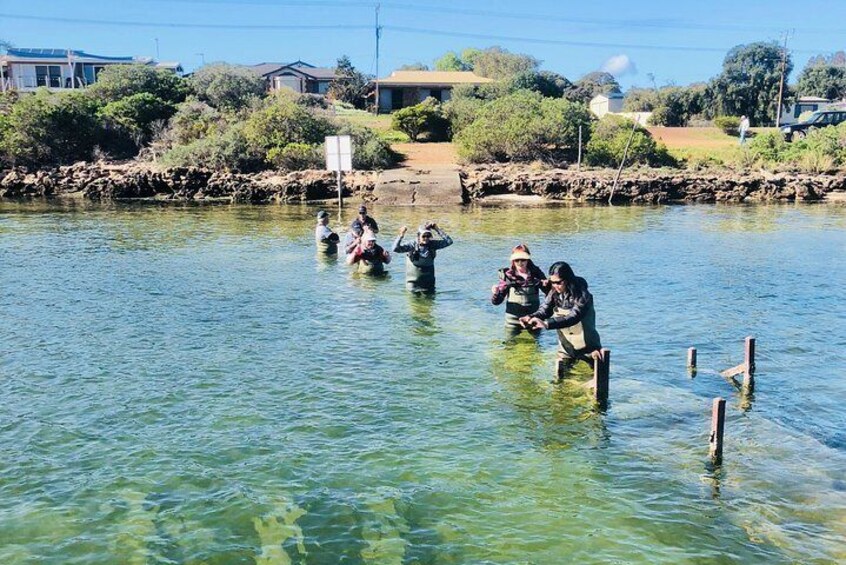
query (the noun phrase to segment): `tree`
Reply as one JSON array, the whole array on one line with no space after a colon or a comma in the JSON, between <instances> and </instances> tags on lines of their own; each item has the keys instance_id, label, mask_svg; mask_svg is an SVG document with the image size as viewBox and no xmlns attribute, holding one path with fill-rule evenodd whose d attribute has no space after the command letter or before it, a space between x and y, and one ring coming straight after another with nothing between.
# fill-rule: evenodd
<instances>
[{"instance_id":1,"label":"tree","mask_svg":"<svg viewBox=\"0 0 846 565\"><path fill-rule=\"evenodd\" d=\"M466 71L471 70L470 66L463 62L459 56L459 55L454 52L450 51L434 61L434 69L438 71Z\"/></svg>"},{"instance_id":2,"label":"tree","mask_svg":"<svg viewBox=\"0 0 846 565\"><path fill-rule=\"evenodd\" d=\"M819 64L805 67L799 77L796 89L798 96L816 96L826 98L830 100L839 100L846 97L846 67L827 64Z\"/></svg>"},{"instance_id":3,"label":"tree","mask_svg":"<svg viewBox=\"0 0 846 565\"><path fill-rule=\"evenodd\" d=\"M416 105L400 109L392 114L392 128L407 134L412 142L416 142L423 133L428 133L430 138L440 138L446 135L448 127L447 121L443 114L440 104L433 98L429 97L422 102Z\"/></svg>"},{"instance_id":4,"label":"tree","mask_svg":"<svg viewBox=\"0 0 846 565\"><path fill-rule=\"evenodd\" d=\"M330 99L351 104L357 108L363 109L366 105L366 97L369 91L368 78L353 66L348 56L344 55L337 60L335 71L335 77L330 84L327 95Z\"/></svg>"},{"instance_id":5,"label":"tree","mask_svg":"<svg viewBox=\"0 0 846 565\"><path fill-rule=\"evenodd\" d=\"M199 100L203 101L216 108L223 110L238 110L248 106L251 101L264 96L267 87L265 79L252 70L245 67L223 63L216 63L199 68L189 79L190 87Z\"/></svg>"},{"instance_id":6,"label":"tree","mask_svg":"<svg viewBox=\"0 0 846 565\"><path fill-rule=\"evenodd\" d=\"M298 104L289 96L278 94L267 98L263 107L250 115L244 126L244 136L251 147L267 156L274 149L279 150L292 143L302 143L310 145L322 143L326 135L333 134L335 126L326 118L309 109Z\"/></svg>"},{"instance_id":7,"label":"tree","mask_svg":"<svg viewBox=\"0 0 846 565\"><path fill-rule=\"evenodd\" d=\"M86 90L89 95L104 103L112 102L138 93L149 93L166 102L173 103L178 103L184 100L188 91L186 81L169 70L141 64L130 64L128 65L111 65L103 69L99 74L96 82Z\"/></svg>"},{"instance_id":8,"label":"tree","mask_svg":"<svg viewBox=\"0 0 846 565\"><path fill-rule=\"evenodd\" d=\"M728 115L747 115L753 124L768 124L774 122L780 85L787 91L786 79L792 70L793 66L790 56L786 55L784 71L784 83L782 83L782 73L781 64L783 52L781 47L773 42L758 42L745 45L739 45L730 50L724 60L722 73L712 81L711 88L718 113Z\"/></svg>"},{"instance_id":9,"label":"tree","mask_svg":"<svg viewBox=\"0 0 846 565\"><path fill-rule=\"evenodd\" d=\"M430 67L420 62L415 63L407 64L400 66L398 70L405 71L428 71Z\"/></svg>"},{"instance_id":10,"label":"tree","mask_svg":"<svg viewBox=\"0 0 846 565\"><path fill-rule=\"evenodd\" d=\"M573 84L565 77L557 73L550 71L525 71L513 77L510 81L509 87L513 91L524 89L535 91L546 97L558 98L563 96L565 92L572 88Z\"/></svg>"},{"instance_id":11,"label":"tree","mask_svg":"<svg viewBox=\"0 0 846 565\"><path fill-rule=\"evenodd\" d=\"M827 66L846 67L846 52L841 50L829 55L817 55L809 59L807 66L809 67L814 66Z\"/></svg>"},{"instance_id":12,"label":"tree","mask_svg":"<svg viewBox=\"0 0 846 565\"><path fill-rule=\"evenodd\" d=\"M625 95L623 109L628 112L651 112L660 105L659 93L656 89L650 88L630 88Z\"/></svg>"},{"instance_id":13,"label":"tree","mask_svg":"<svg viewBox=\"0 0 846 565\"><path fill-rule=\"evenodd\" d=\"M173 116L176 111L175 106L164 101L150 93L139 93L105 105L100 111L100 116L109 124L122 128L139 145L150 137L152 126L155 122L165 122Z\"/></svg>"},{"instance_id":14,"label":"tree","mask_svg":"<svg viewBox=\"0 0 846 565\"><path fill-rule=\"evenodd\" d=\"M14 104L5 121L2 149L9 161L35 165L60 164L89 159L95 146L100 143L103 133L102 124L97 114L98 106L97 102L80 91L73 92L51 93L45 89L24 97Z\"/></svg>"},{"instance_id":15,"label":"tree","mask_svg":"<svg viewBox=\"0 0 846 565\"><path fill-rule=\"evenodd\" d=\"M565 93L565 97L571 101L587 103L595 96L601 94L617 93L621 92L620 86L614 76L609 73L601 71L596 71L587 74L577 81L572 88Z\"/></svg>"},{"instance_id":16,"label":"tree","mask_svg":"<svg viewBox=\"0 0 846 565\"><path fill-rule=\"evenodd\" d=\"M462 52L462 59L472 70L477 75L493 79L509 79L524 72L537 71L541 62L530 55L512 53L498 46L493 46L483 50L473 49L468 49Z\"/></svg>"},{"instance_id":17,"label":"tree","mask_svg":"<svg viewBox=\"0 0 846 565\"><path fill-rule=\"evenodd\" d=\"M612 167L617 167L625 154L626 165L643 164L657 166L673 164L673 160L663 145L656 143L649 132L640 126L634 126L632 121L618 116L608 115L596 122L589 142L586 147L586 160L593 165ZM636 130L632 136L633 125ZM624 150L629 145L628 153Z\"/></svg>"}]
</instances>

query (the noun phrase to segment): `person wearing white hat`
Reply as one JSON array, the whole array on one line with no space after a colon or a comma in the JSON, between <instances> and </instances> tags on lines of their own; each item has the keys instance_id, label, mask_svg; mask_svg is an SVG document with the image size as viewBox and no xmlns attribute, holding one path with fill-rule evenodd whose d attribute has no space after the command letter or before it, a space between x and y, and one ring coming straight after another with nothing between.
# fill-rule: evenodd
<instances>
[{"instance_id":1,"label":"person wearing white hat","mask_svg":"<svg viewBox=\"0 0 846 565\"><path fill-rule=\"evenodd\" d=\"M435 277L434 262L438 250L453 245L453 240L438 227L436 223L431 222L423 225L418 229L416 240L412 243L402 243L403 238L407 231L407 226L402 227L393 247L394 253L406 253L406 286L409 291L417 293L432 293L435 289ZM438 233L439 239L433 239L433 233Z\"/></svg>"},{"instance_id":2,"label":"person wearing white hat","mask_svg":"<svg viewBox=\"0 0 846 565\"><path fill-rule=\"evenodd\" d=\"M515 336L525 329L534 335L539 334L538 330L524 328L519 319L538 310L540 306L540 292L548 289L548 282L542 270L533 263L529 249L524 243L513 247L510 258L511 267L499 270L500 281L491 288L491 302L496 306L506 301L505 327L511 336Z\"/></svg>"},{"instance_id":3,"label":"person wearing white hat","mask_svg":"<svg viewBox=\"0 0 846 565\"><path fill-rule=\"evenodd\" d=\"M348 256L346 260L347 264L351 265L358 264L358 272L363 274L374 275L381 275L385 273L384 265L391 263L391 256L387 251L376 243L376 236L370 231L365 231L361 239L361 243Z\"/></svg>"},{"instance_id":4,"label":"person wearing white hat","mask_svg":"<svg viewBox=\"0 0 846 565\"><path fill-rule=\"evenodd\" d=\"M318 252L327 255L333 255L337 253L339 238L338 234L333 231L328 225L329 221L329 215L325 210L320 210L317 214L317 225L315 229L315 238Z\"/></svg>"}]
</instances>

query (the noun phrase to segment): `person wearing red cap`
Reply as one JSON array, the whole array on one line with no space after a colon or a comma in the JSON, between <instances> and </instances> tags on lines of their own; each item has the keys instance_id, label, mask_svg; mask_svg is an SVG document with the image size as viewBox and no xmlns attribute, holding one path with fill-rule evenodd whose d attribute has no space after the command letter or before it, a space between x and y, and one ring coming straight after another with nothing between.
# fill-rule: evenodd
<instances>
[{"instance_id":1,"label":"person wearing red cap","mask_svg":"<svg viewBox=\"0 0 846 565\"><path fill-rule=\"evenodd\" d=\"M361 242L347 258L346 261L348 265L358 264L358 272L363 274L374 275L381 275L385 273L384 265L391 262L391 256L387 251L376 243L376 235L367 230L362 237Z\"/></svg>"},{"instance_id":2,"label":"person wearing red cap","mask_svg":"<svg viewBox=\"0 0 846 565\"><path fill-rule=\"evenodd\" d=\"M506 301L505 327L509 334L513 336L519 334L524 328L535 336L540 331L525 327L520 321L521 318L537 311L540 305L540 292L548 289L548 282L542 270L532 262L529 249L524 243L514 247L510 256L511 266L499 270L500 281L491 288L491 302L496 306Z\"/></svg>"}]
</instances>

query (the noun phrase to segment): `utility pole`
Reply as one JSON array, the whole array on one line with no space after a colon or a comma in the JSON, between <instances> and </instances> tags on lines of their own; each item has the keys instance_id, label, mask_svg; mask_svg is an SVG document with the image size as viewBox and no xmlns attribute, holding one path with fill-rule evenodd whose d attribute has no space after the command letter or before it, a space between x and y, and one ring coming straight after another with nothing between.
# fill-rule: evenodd
<instances>
[{"instance_id":1,"label":"utility pole","mask_svg":"<svg viewBox=\"0 0 846 565\"><path fill-rule=\"evenodd\" d=\"M379 111L380 98L379 77L380 43L381 31L381 27L379 24L379 19L380 5L378 2L375 7L375 35L376 43L375 72L376 76L375 89L375 96L374 113L378 115Z\"/></svg>"},{"instance_id":2,"label":"utility pole","mask_svg":"<svg viewBox=\"0 0 846 565\"><path fill-rule=\"evenodd\" d=\"M785 32L784 37L784 42L782 54L779 90L777 102L776 115L776 121L775 126L779 127L780 120L781 116L783 95L784 77L786 65L787 48L788 32Z\"/></svg>"},{"instance_id":3,"label":"utility pole","mask_svg":"<svg viewBox=\"0 0 846 565\"><path fill-rule=\"evenodd\" d=\"M158 62L160 61L159 42L159 38L154 38L154 40L156 48L156 61Z\"/></svg>"}]
</instances>

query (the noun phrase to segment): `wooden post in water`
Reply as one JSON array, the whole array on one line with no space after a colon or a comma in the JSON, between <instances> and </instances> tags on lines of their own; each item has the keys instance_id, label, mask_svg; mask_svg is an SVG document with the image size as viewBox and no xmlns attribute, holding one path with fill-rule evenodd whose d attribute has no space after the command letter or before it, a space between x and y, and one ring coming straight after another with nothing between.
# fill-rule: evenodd
<instances>
[{"instance_id":1,"label":"wooden post in water","mask_svg":"<svg viewBox=\"0 0 846 565\"><path fill-rule=\"evenodd\" d=\"M692 372L696 372L697 362L697 349L694 347L689 347L687 355L687 368Z\"/></svg>"},{"instance_id":2,"label":"wooden post in water","mask_svg":"<svg viewBox=\"0 0 846 565\"><path fill-rule=\"evenodd\" d=\"M718 397L713 399L712 410L711 430L709 440L710 456L714 465L721 465L723 452L723 442L725 422L725 399Z\"/></svg>"},{"instance_id":3,"label":"wooden post in water","mask_svg":"<svg viewBox=\"0 0 846 565\"><path fill-rule=\"evenodd\" d=\"M602 407L607 405L609 390L610 359L611 355L611 350L604 347L601 351L602 355L602 359L594 359L594 380L593 384L595 400Z\"/></svg>"},{"instance_id":4,"label":"wooden post in water","mask_svg":"<svg viewBox=\"0 0 846 565\"><path fill-rule=\"evenodd\" d=\"M745 340L745 349L743 386L744 392L749 393L753 392L754 388L755 356L755 345L756 341L754 337L748 336Z\"/></svg>"}]
</instances>

